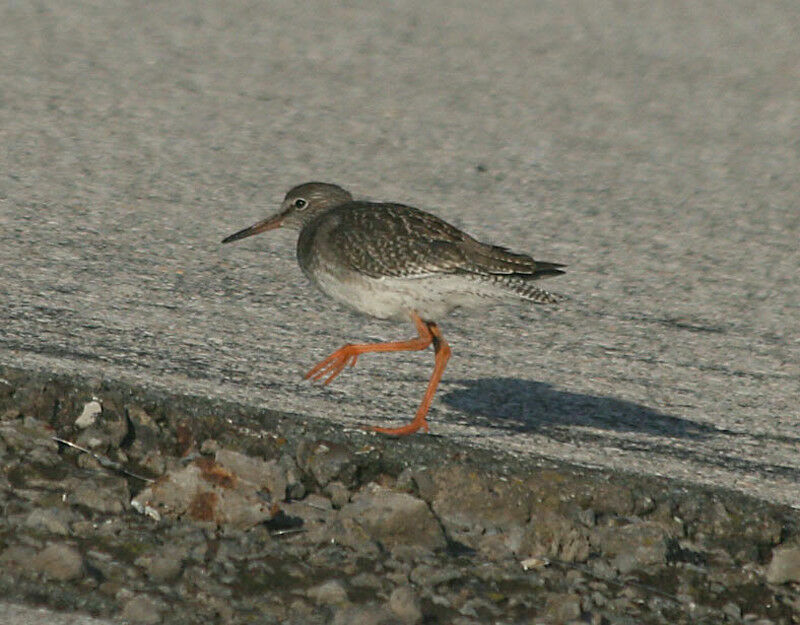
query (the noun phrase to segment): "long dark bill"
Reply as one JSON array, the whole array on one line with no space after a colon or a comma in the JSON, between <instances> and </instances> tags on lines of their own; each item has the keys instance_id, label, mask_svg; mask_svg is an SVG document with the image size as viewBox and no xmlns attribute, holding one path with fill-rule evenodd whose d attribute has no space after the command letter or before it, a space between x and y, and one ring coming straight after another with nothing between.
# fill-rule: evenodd
<instances>
[{"instance_id":1,"label":"long dark bill","mask_svg":"<svg viewBox=\"0 0 800 625\"><path fill-rule=\"evenodd\" d=\"M273 216L252 225L229 236L222 240L223 244L235 241L258 234L262 232L280 227L284 219L284 214L278 214Z\"/></svg>"}]
</instances>

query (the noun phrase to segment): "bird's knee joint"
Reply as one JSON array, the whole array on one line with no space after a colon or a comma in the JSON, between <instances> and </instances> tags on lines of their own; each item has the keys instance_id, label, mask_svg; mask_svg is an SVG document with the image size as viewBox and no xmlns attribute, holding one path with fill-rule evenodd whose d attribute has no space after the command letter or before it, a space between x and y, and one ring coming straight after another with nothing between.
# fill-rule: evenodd
<instances>
[{"instance_id":1,"label":"bird's knee joint","mask_svg":"<svg viewBox=\"0 0 800 625\"><path fill-rule=\"evenodd\" d=\"M451 350L448 344L437 337L433 336L433 343L436 354L443 354L446 358L450 356Z\"/></svg>"}]
</instances>

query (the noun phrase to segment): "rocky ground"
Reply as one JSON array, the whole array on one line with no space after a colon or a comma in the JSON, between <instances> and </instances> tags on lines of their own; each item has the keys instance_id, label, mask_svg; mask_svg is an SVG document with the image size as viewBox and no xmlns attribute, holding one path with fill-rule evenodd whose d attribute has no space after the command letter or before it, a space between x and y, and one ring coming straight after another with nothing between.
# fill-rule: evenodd
<instances>
[{"instance_id":1,"label":"rocky ground","mask_svg":"<svg viewBox=\"0 0 800 625\"><path fill-rule=\"evenodd\" d=\"M102 380L81 380L5 368L0 376L0 594L10 600L141 623L312 623L415 624L539 623L646 624L703 623L800 624L800 512L727 492L714 492L662 479L638 477L494 455L457 447L434 435L397 440L286 415L188 397L170 397Z\"/></svg>"}]
</instances>

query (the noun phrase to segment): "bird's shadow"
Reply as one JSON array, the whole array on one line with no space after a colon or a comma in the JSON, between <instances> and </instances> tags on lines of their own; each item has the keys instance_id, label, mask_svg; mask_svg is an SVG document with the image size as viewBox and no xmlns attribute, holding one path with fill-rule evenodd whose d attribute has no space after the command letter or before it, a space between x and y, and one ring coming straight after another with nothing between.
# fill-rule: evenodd
<instances>
[{"instance_id":1,"label":"bird's shadow","mask_svg":"<svg viewBox=\"0 0 800 625\"><path fill-rule=\"evenodd\" d=\"M550 384L512 378L484 378L486 379L449 381L462 387L443 394L442 401L458 411L469 415L469 424L521 433L538 433L554 440L575 445L595 445L691 462L701 465L763 476L773 480L776 476L800 481L800 469L794 466L743 457L739 451L739 443L767 445L783 444L793 446L800 443L800 438L773 434L730 430L663 413L643 405L623 400L558 390ZM676 439L708 439L709 445L676 444Z\"/></svg>"},{"instance_id":2,"label":"bird's shadow","mask_svg":"<svg viewBox=\"0 0 800 625\"><path fill-rule=\"evenodd\" d=\"M557 438L565 438L557 433L569 431L571 439L582 438L576 432L582 430L605 430L611 433L636 433L665 438L745 437L759 441L789 444L800 444L800 437L755 432L735 431L664 413L644 405L611 397L603 397L560 390L547 383L511 378L484 378L471 380L458 380L449 382L461 387L444 394L441 399L447 405L470 416L470 422L489 428L502 429L521 433L536 432ZM587 433L584 438L598 438L597 434Z\"/></svg>"},{"instance_id":3,"label":"bird's shadow","mask_svg":"<svg viewBox=\"0 0 800 625\"><path fill-rule=\"evenodd\" d=\"M722 431L715 427L663 413L640 404L623 400L558 390L550 384L513 378L483 378L485 379L455 381L461 388L446 393L441 399L448 405L469 415L484 427L504 429L519 432L548 432L574 426L623 432L636 432L659 436L686 437L717 435Z\"/></svg>"}]
</instances>

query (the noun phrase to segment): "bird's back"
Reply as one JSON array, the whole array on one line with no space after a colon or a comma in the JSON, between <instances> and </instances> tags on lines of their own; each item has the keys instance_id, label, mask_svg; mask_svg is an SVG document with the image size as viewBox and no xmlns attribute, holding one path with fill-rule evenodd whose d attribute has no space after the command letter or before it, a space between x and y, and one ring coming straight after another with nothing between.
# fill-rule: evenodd
<instances>
[{"instance_id":1,"label":"bird's back","mask_svg":"<svg viewBox=\"0 0 800 625\"><path fill-rule=\"evenodd\" d=\"M484 288L491 293L513 295L539 303L550 303L556 301L555 297L530 282L563 273L560 264L536 261L528 255L515 253L501 247L483 243L430 213L406 205L352 201L338 206L320 215L304 227L298 240L298 259L306 274L318 284L321 271L331 275L350 276L393 283L398 280L418 285L424 296L425 285L447 276L448 290L476 292Z\"/></svg>"}]
</instances>

